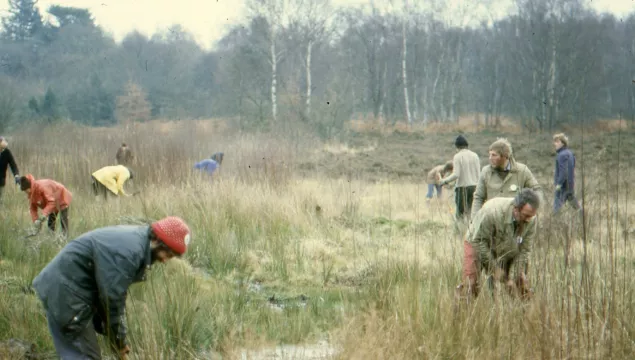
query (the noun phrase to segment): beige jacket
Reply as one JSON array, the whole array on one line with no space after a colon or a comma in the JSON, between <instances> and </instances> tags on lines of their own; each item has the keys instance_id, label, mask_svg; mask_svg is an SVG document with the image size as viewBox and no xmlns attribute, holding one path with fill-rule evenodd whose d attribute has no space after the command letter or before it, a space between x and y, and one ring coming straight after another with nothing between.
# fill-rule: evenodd
<instances>
[{"instance_id":1,"label":"beige jacket","mask_svg":"<svg viewBox=\"0 0 635 360\"><path fill-rule=\"evenodd\" d=\"M509 267L514 264L517 271L524 271L535 240L537 224L536 217L532 218L522 229L518 229L515 234L514 230L513 207L514 198L496 198L487 202L483 207L472 219L465 239L474 246L478 254L481 265L486 268L490 266Z\"/></svg>"},{"instance_id":2,"label":"beige jacket","mask_svg":"<svg viewBox=\"0 0 635 360\"><path fill-rule=\"evenodd\" d=\"M468 149L461 149L453 156L453 163L454 169L452 174L440 182L443 184L456 180L455 187L461 187L476 186L478 182L480 167L480 159L476 153Z\"/></svg>"},{"instance_id":3,"label":"beige jacket","mask_svg":"<svg viewBox=\"0 0 635 360\"><path fill-rule=\"evenodd\" d=\"M478 180L478 184L475 191L471 212L472 219L478 211L482 208L484 203L491 199L499 197L515 197L518 192L524 188L530 188L538 192L542 201L542 189L532 173L526 165L511 160L511 169L503 179L490 165L484 166Z\"/></svg>"}]
</instances>

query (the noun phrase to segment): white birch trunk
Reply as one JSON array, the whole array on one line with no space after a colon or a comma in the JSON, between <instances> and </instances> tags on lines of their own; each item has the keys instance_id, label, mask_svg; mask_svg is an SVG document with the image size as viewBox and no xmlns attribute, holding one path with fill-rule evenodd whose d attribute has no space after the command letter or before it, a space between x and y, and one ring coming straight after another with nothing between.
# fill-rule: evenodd
<instances>
[{"instance_id":1,"label":"white birch trunk","mask_svg":"<svg viewBox=\"0 0 635 360\"><path fill-rule=\"evenodd\" d=\"M270 49L271 53L272 78L271 87L272 116L273 121L277 123L277 93L276 95L277 87L277 59L275 39L275 31L272 29Z\"/></svg>"},{"instance_id":2,"label":"white birch trunk","mask_svg":"<svg viewBox=\"0 0 635 360\"><path fill-rule=\"evenodd\" d=\"M450 120L458 122L458 114L456 114L457 98L457 89L459 80L460 80L461 68L462 44L460 39L458 40L456 56L454 67L454 73L451 78L453 83L449 84L451 87L451 96L450 103L449 116Z\"/></svg>"},{"instance_id":3,"label":"white birch trunk","mask_svg":"<svg viewBox=\"0 0 635 360\"><path fill-rule=\"evenodd\" d=\"M311 63L312 51L313 41L309 40L307 45L306 60L306 102L305 106L306 116L309 117L311 112L311 94L312 90L311 67Z\"/></svg>"},{"instance_id":4,"label":"white birch trunk","mask_svg":"<svg viewBox=\"0 0 635 360\"><path fill-rule=\"evenodd\" d=\"M384 112L384 107L386 96L386 85L387 65L387 61L385 61L384 64L382 75L381 97L379 111L379 117L383 123L386 120Z\"/></svg>"},{"instance_id":5,"label":"white birch trunk","mask_svg":"<svg viewBox=\"0 0 635 360\"><path fill-rule=\"evenodd\" d=\"M402 74L404 90L404 97L406 116L406 120L409 125L412 125L412 120L409 106L409 102L407 80L407 41L406 22L405 18L402 23L403 48L402 57Z\"/></svg>"},{"instance_id":6,"label":"white birch trunk","mask_svg":"<svg viewBox=\"0 0 635 360\"><path fill-rule=\"evenodd\" d=\"M425 84L423 88L422 103L424 107L423 112L423 124L424 126L428 124L429 120L428 101L429 103L428 96L428 86L426 85Z\"/></svg>"},{"instance_id":7,"label":"white birch trunk","mask_svg":"<svg viewBox=\"0 0 635 360\"><path fill-rule=\"evenodd\" d=\"M417 121L418 117L418 107L419 103L418 98L418 88L416 78L413 84L413 111L412 115L413 121Z\"/></svg>"},{"instance_id":8,"label":"white birch trunk","mask_svg":"<svg viewBox=\"0 0 635 360\"><path fill-rule=\"evenodd\" d=\"M557 56L556 37L555 30L552 33L551 60L550 58L549 76L547 84L548 90L548 94L547 92L548 100L547 98L549 108L548 117L549 115L548 124L549 130L551 130L553 126L556 114L556 80L556 62Z\"/></svg>"},{"instance_id":9,"label":"white birch trunk","mask_svg":"<svg viewBox=\"0 0 635 360\"><path fill-rule=\"evenodd\" d=\"M437 70L434 82L433 83L431 98L426 104L427 105L433 108L433 116L435 116L437 123L439 120L438 107L432 104L436 104L436 100L438 85L440 79L441 71L441 64L443 60L444 55L443 53L437 65Z\"/></svg>"}]
</instances>

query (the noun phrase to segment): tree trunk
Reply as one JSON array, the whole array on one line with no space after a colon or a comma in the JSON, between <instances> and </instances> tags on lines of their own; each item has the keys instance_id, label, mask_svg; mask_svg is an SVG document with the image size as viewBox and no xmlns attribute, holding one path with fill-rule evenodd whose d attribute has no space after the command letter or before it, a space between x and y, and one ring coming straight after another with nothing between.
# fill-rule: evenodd
<instances>
[{"instance_id":1,"label":"tree trunk","mask_svg":"<svg viewBox=\"0 0 635 360\"><path fill-rule=\"evenodd\" d=\"M383 71L382 72L381 79L380 96L379 113L379 117L383 123L386 119L384 109L385 102L386 96L386 88L387 66L387 61L384 61Z\"/></svg>"},{"instance_id":2,"label":"tree trunk","mask_svg":"<svg viewBox=\"0 0 635 360\"><path fill-rule=\"evenodd\" d=\"M431 98L428 100L430 101L425 104L428 106L433 109L432 110L432 114L437 122L441 119L439 119L439 114L437 110L439 108L435 105L431 104L436 104L436 97L438 85L440 79L441 71L441 66L443 59L445 53L443 53L437 64L437 71L435 79L433 83Z\"/></svg>"},{"instance_id":3,"label":"tree trunk","mask_svg":"<svg viewBox=\"0 0 635 360\"><path fill-rule=\"evenodd\" d=\"M633 84L632 84L630 88L631 100L631 115L632 121L634 121L635 123L635 83ZM631 46L631 54L635 53L635 38L633 38ZM635 70L632 77L632 81L635 81Z\"/></svg>"},{"instance_id":4,"label":"tree trunk","mask_svg":"<svg viewBox=\"0 0 635 360\"><path fill-rule=\"evenodd\" d=\"M413 100L413 110L412 115L413 121L417 121L418 117L418 97L417 99L418 94L418 90L417 81L414 81L413 86L413 92L412 96Z\"/></svg>"},{"instance_id":5,"label":"tree trunk","mask_svg":"<svg viewBox=\"0 0 635 360\"><path fill-rule=\"evenodd\" d=\"M499 83L500 76L499 71L500 73L500 64L498 60L496 60L494 74L495 74L494 83L494 91L493 102L490 115L494 118L494 122L496 127L500 127L500 117L498 112L501 95L501 91Z\"/></svg>"},{"instance_id":6,"label":"tree trunk","mask_svg":"<svg viewBox=\"0 0 635 360\"><path fill-rule=\"evenodd\" d=\"M403 84L404 98L406 118L408 125L412 125L412 120L409 106L409 102L407 80L407 41L406 22L405 18L402 24L403 49L402 54L402 72Z\"/></svg>"},{"instance_id":7,"label":"tree trunk","mask_svg":"<svg viewBox=\"0 0 635 360\"><path fill-rule=\"evenodd\" d=\"M499 125L500 127L500 120L502 104L502 85L497 85L496 88L494 106L494 112L493 116L495 117L495 121L498 127Z\"/></svg>"},{"instance_id":8,"label":"tree trunk","mask_svg":"<svg viewBox=\"0 0 635 360\"><path fill-rule=\"evenodd\" d=\"M417 113L419 103L424 107L423 112L423 118L422 122L425 127L429 121L429 111L428 102L429 92L430 68L425 58L424 57L423 63L421 66L424 72L422 81L423 91L421 99L417 99ZM427 37L428 32L426 29L425 34L426 34L425 41L424 50L426 54L429 54L429 50L431 41ZM419 78L416 78L415 84L419 84ZM417 53L417 60L418 58L418 51ZM419 66L415 67L419 69Z\"/></svg>"},{"instance_id":9,"label":"tree trunk","mask_svg":"<svg viewBox=\"0 0 635 360\"><path fill-rule=\"evenodd\" d=\"M543 96L541 83L538 76L542 77L542 74L538 75L537 70L534 70L532 76L532 99L534 104L535 104L532 108L533 114L531 114L535 119L538 123L539 129L542 130L544 118L544 114L543 110L544 104L544 96Z\"/></svg>"},{"instance_id":10,"label":"tree trunk","mask_svg":"<svg viewBox=\"0 0 635 360\"><path fill-rule=\"evenodd\" d=\"M238 107L239 123L242 131L245 129L245 125L243 101L243 78L242 74L239 73L239 92L237 102L238 100Z\"/></svg>"},{"instance_id":11,"label":"tree trunk","mask_svg":"<svg viewBox=\"0 0 635 360\"><path fill-rule=\"evenodd\" d=\"M458 100L457 89L459 85L462 68L461 65L462 57L462 44L460 36L457 41L457 49L455 61L454 66L454 73L451 77L452 81L450 85L451 87L451 93L449 117L451 121L458 122L458 108L457 110Z\"/></svg>"},{"instance_id":12,"label":"tree trunk","mask_svg":"<svg viewBox=\"0 0 635 360\"><path fill-rule=\"evenodd\" d=\"M556 113L556 98L555 94L556 80L556 59L557 55L556 42L556 37L554 33L552 40L551 58L549 71L548 90L548 98L549 110L548 127L549 131L552 131L554 125Z\"/></svg>"},{"instance_id":13,"label":"tree trunk","mask_svg":"<svg viewBox=\"0 0 635 360\"><path fill-rule=\"evenodd\" d=\"M277 86L277 57L275 41L275 33L272 28L270 49L271 53L272 78L271 87L272 116L273 121L277 123L277 98L276 94Z\"/></svg>"},{"instance_id":14,"label":"tree trunk","mask_svg":"<svg viewBox=\"0 0 635 360\"><path fill-rule=\"evenodd\" d=\"M423 125L425 126L428 124L429 120L429 113L427 105L428 101L428 86L424 85L423 89L423 93L421 97L422 99L422 103L424 107L423 112Z\"/></svg>"},{"instance_id":15,"label":"tree trunk","mask_svg":"<svg viewBox=\"0 0 635 360\"><path fill-rule=\"evenodd\" d=\"M420 77L417 69L419 69L419 55L418 57L419 42L415 40L414 49L414 57L413 70L414 68L413 74L414 78L413 85L413 92L412 96L413 106L413 110L412 115L413 121L417 121L419 113L419 97L418 84L420 80ZM419 37L421 35L418 31L418 25L419 24L415 23L415 37Z\"/></svg>"},{"instance_id":16,"label":"tree trunk","mask_svg":"<svg viewBox=\"0 0 635 360\"><path fill-rule=\"evenodd\" d=\"M312 90L311 69L311 60L313 43L310 39L307 45L306 60L306 98L305 111L307 118L310 116L311 110L311 94Z\"/></svg>"}]
</instances>

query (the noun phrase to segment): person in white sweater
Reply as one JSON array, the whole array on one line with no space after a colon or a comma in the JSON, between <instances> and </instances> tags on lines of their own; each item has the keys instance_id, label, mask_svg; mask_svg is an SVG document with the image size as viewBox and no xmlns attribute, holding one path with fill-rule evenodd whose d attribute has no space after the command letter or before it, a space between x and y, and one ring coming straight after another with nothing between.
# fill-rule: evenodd
<instances>
[{"instance_id":1,"label":"person in white sweater","mask_svg":"<svg viewBox=\"0 0 635 360\"><path fill-rule=\"evenodd\" d=\"M455 189L456 219L459 220L469 219L475 190L477 185L481 168L479 156L476 153L468 149L468 143L463 135L459 135L455 140L455 144L457 151L453 158L453 171L451 175L441 180L440 185L443 186L455 180Z\"/></svg>"}]
</instances>

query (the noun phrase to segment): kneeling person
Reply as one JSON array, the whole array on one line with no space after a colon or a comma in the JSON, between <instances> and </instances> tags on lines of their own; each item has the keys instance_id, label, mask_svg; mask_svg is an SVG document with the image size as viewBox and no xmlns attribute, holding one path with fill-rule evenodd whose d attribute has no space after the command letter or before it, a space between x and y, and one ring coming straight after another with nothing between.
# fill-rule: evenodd
<instances>
[{"instance_id":1,"label":"kneeling person","mask_svg":"<svg viewBox=\"0 0 635 360\"><path fill-rule=\"evenodd\" d=\"M535 216L540 204L540 196L532 189L524 188L513 198L495 198L488 200L476 214L469 227L464 240L463 283L460 287L467 287L468 292L474 296L478 295L480 284L480 273L484 270L496 280L505 283L509 290L518 289L523 297L528 297L530 293L526 272L528 259L531 252L536 233L537 223ZM508 278L512 264L516 269L516 276L514 280Z\"/></svg>"}]
</instances>

